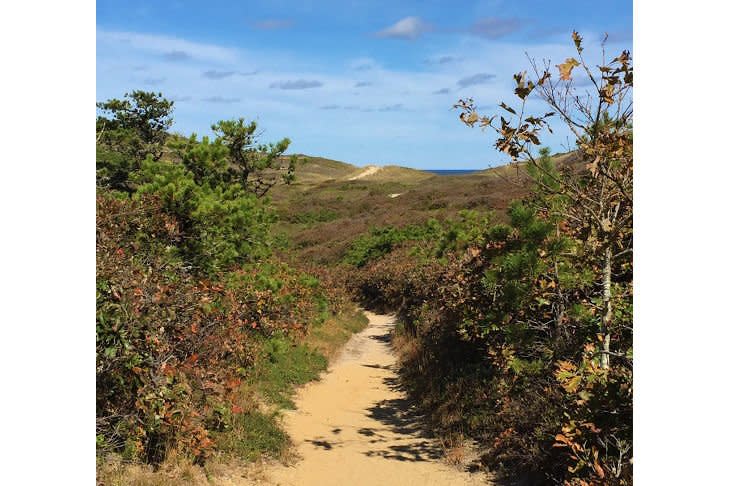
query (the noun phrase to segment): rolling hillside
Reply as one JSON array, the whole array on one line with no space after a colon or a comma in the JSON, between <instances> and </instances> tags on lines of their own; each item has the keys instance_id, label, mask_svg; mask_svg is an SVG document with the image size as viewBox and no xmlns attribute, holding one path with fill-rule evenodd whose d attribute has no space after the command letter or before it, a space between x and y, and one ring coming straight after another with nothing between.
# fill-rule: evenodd
<instances>
[{"instance_id":1,"label":"rolling hillside","mask_svg":"<svg viewBox=\"0 0 729 486\"><path fill-rule=\"evenodd\" d=\"M289 240L289 249L308 262L331 263L340 260L353 240L373 227L384 226L400 227L413 223L424 222L431 218L442 220L456 216L460 210L491 211L495 220L502 220L511 201L526 196L530 187L523 168L518 165L505 165L465 175L443 176L415 169L388 165L372 171L372 166L363 168L342 162L318 157L302 156L309 160L298 167L293 185L276 187L270 193L281 218L275 230ZM555 159L555 163L574 165L576 161L570 155L561 155Z\"/></svg>"}]
</instances>

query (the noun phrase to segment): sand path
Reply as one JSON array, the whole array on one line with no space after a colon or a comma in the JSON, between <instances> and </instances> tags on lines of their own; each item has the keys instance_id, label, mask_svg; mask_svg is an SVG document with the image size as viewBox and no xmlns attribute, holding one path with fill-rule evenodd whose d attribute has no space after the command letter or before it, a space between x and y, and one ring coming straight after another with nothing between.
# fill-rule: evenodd
<instances>
[{"instance_id":1,"label":"sand path","mask_svg":"<svg viewBox=\"0 0 729 486\"><path fill-rule=\"evenodd\" d=\"M440 485L477 485L490 484L484 474L463 472L442 462L441 457L442 450L437 440L428 435L407 397L399 388L394 370L396 359L389 343L389 333L395 323L392 317L367 313L370 323L366 329L352 338L341 354L320 381L311 383L300 390L296 400L297 410L286 413L285 420L286 428L293 440L300 459L291 466L277 466L266 472L268 482L282 486L339 485L410 485L417 486Z\"/></svg>"},{"instance_id":2,"label":"sand path","mask_svg":"<svg viewBox=\"0 0 729 486\"><path fill-rule=\"evenodd\" d=\"M380 171L383 167L375 166L367 166L362 172L356 175L349 178L350 181L359 179L373 175Z\"/></svg>"}]
</instances>

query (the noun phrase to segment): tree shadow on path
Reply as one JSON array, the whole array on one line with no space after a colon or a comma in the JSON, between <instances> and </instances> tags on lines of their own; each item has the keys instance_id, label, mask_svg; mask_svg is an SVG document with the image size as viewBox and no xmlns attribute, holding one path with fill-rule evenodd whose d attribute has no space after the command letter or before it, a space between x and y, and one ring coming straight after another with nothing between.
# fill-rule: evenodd
<instances>
[{"instance_id":1,"label":"tree shadow on path","mask_svg":"<svg viewBox=\"0 0 729 486\"><path fill-rule=\"evenodd\" d=\"M376 436L384 438L370 440L371 443L388 442L397 441L397 444L388 446L382 449L375 449L364 452L368 456L375 456L402 461L436 461L442 457L443 451L433 440L433 435L424 424L423 417L419 412L414 401L407 398L383 399L367 409L367 416L382 425L383 427L360 429L359 433L369 437ZM383 384L394 391L401 391L402 387L397 377L383 377ZM363 365L370 367L381 367L378 365ZM389 366L380 368L393 369Z\"/></svg>"}]
</instances>

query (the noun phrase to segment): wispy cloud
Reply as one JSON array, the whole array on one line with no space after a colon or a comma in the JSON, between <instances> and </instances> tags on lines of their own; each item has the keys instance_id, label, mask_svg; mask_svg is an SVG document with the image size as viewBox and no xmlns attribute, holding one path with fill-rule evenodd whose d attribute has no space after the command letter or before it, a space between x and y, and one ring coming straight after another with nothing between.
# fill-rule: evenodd
<instances>
[{"instance_id":1,"label":"wispy cloud","mask_svg":"<svg viewBox=\"0 0 729 486\"><path fill-rule=\"evenodd\" d=\"M231 77L235 75L244 76L250 76L254 75L258 73L258 71L244 72L231 70L231 71L208 70L202 73L202 77L213 80L219 80Z\"/></svg>"},{"instance_id":2,"label":"wispy cloud","mask_svg":"<svg viewBox=\"0 0 729 486\"><path fill-rule=\"evenodd\" d=\"M432 30L432 26L421 19L417 17L410 16L400 20L391 26L384 29L376 33L377 37L384 38L403 39L412 40L421 36L422 34Z\"/></svg>"},{"instance_id":3,"label":"wispy cloud","mask_svg":"<svg viewBox=\"0 0 729 486\"><path fill-rule=\"evenodd\" d=\"M487 17L478 20L471 25L469 29L469 32L477 36L489 39L498 39L508 35L517 31L523 26L523 21L516 18L509 18Z\"/></svg>"},{"instance_id":4,"label":"wispy cloud","mask_svg":"<svg viewBox=\"0 0 729 486\"><path fill-rule=\"evenodd\" d=\"M109 31L97 28L97 42L111 44L125 44L133 49L157 54L170 61L184 61L192 59L222 62L233 62L237 58L235 50L217 45L201 43L170 36L117 31Z\"/></svg>"},{"instance_id":5,"label":"wispy cloud","mask_svg":"<svg viewBox=\"0 0 729 486\"><path fill-rule=\"evenodd\" d=\"M162 58L167 61L175 62L186 61L192 59L192 56L188 53L184 51L178 50L174 50L172 51L166 52L162 54Z\"/></svg>"},{"instance_id":6,"label":"wispy cloud","mask_svg":"<svg viewBox=\"0 0 729 486\"><path fill-rule=\"evenodd\" d=\"M388 105L378 108L379 113L380 112L388 112L401 111L403 110L403 106L400 102L396 104Z\"/></svg>"},{"instance_id":7,"label":"wispy cloud","mask_svg":"<svg viewBox=\"0 0 729 486\"><path fill-rule=\"evenodd\" d=\"M295 80L279 81L272 83L269 86L270 88L286 90L300 90L304 89L317 88L323 86L323 82L316 80L310 80L298 79L300 80Z\"/></svg>"},{"instance_id":8,"label":"wispy cloud","mask_svg":"<svg viewBox=\"0 0 729 486\"><path fill-rule=\"evenodd\" d=\"M293 25L293 21L288 19L266 19L268 20L257 21L254 25L257 29L264 30L275 30L288 28Z\"/></svg>"},{"instance_id":9,"label":"wispy cloud","mask_svg":"<svg viewBox=\"0 0 729 486\"><path fill-rule=\"evenodd\" d=\"M202 76L209 79L218 80L230 77L237 73L234 71L222 71L210 70L202 73Z\"/></svg>"},{"instance_id":10,"label":"wispy cloud","mask_svg":"<svg viewBox=\"0 0 729 486\"><path fill-rule=\"evenodd\" d=\"M462 60L462 58L449 55L444 55L446 56L441 56L436 58L428 59L424 61L426 64L435 65L442 65L456 62Z\"/></svg>"},{"instance_id":11,"label":"wispy cloud","mask_svg":"<svg viewBox=\"0 0 729 486\"><path fill-rule=\"evenodd\" d=\"M356 111L368 113L371 112L391 112L404 111L404 105L398 102L397 104L385 105L377 107L368 106L352 105L326 104L328 105L319 106L321 110L335 110Z\"/></svg>"},{"instance_id":12,"label":"wispy cloud","mask_svg":"<svg viewBox=\"0 0 729 486\"><path fill-rule=\"evenodd\" d=\"M335 110L358 111L373 111L372 108L363 108L358 105L346 105L332 104L328 104L320 107L320 109L325 110Z\"/></svg>"},{"instance_id":13,"label":"wispy cloud","mask_svg":"<svg viewBox=\"0 0 729 486\"><path fill-rule=\"evenodd\" d=\"M436 140L446 139L457 144L474 139L470 131L462 131L456 116L449 108L450 97L464 89L472 92L477 101L510 100L513 94L507 77L525 67L524 50L537 59L550 58L559 62L573 53L569 42L557 49L554 43L532 43L488 39L467 34L455 44L444 37L427 46L428 50L400 65L386 55L392 46L375 41L384 51L373 50L367 57L356 55L349 59L328 59L310 58L307 52L290 52L266 45L228 47L157 35L125 33L110 36L102 33L97 39L98 99L116 97L130 89L130 79L141 83L144 78L167 78L159 88L166 94L177 94L176 130L206 134L210 121L229 116L260 117L271 138L290 136L296 143L295 151L325 153L332 145L321 134L337 132L339 147L365 146L360 155L347 155L354 161L396 160L408 161L429 160L435 163L452 150L442 151ZM395 136L405 136L421 145L417 156L405 145L392 149ZM177 51L184 53L186 62L166 62L162 56ZM255 68L260 70L243 88L238 77ZM464 151L456 160L468 161L473 153ZM146 72L132 72L134 66L148 66ZM369 138L380 137L370 146ZM402 118L414 115L404 124ZM426 58L434 64L423 64Z\"/></svg>"},{"instance_id":14,"label":"wispy cloud","mask_svg":"<svg viewBox=\"0 0 729 486\"><path fill-rule=\"evenodd\" d=\"M163 83L163 82L167 79L163 77L159 78L147 78L142 81L143 84L151 86L155 86Z\"/></svg>"},{"instance_id":15,"label":"wispy cloud","mask_svg":"<svg viewBox=\"0 0 729 486\"><path fill-rule=\"evenodd\" d=\"M463 78L457 81L457 84L461 87L467 87L475 85L484 84L490 81L495 78L495 75L488 73L479 73Z\"/></svg>"},{"instance_id":16,"label":"wispy cloud","mask_svg":"<svg viewBox=\"0 0 729 486\"><path fill-rule=\"evenodd\" d=\"M358 71L370 71L375 68L377 64L374 60L365 58L363 59L357 59L350 65L353 70Z\"/></svg>"},{"instance_id":17,"label":"wispy cloud","mask_svg":"<svg viewBox=\"0 0 729 486\"><path fill-rule=\"evenodd\" d=\"M367 87L372 86L373 83L368 81L360 81L355 84L355 88L363 87Z\"/></svg>"},{"instance_id":18,"label":"wispy cloud","mask_svg":"<svg viewBox=\"0 0 729 486\"><path fill-rule=\"evenodd\" d=\"M240 102L240 98L230 98L218 96L217 95L211 97L203 98L202 101L210 103L216 103L227 104L236 103Z\"/></svg>"}]
</instances>

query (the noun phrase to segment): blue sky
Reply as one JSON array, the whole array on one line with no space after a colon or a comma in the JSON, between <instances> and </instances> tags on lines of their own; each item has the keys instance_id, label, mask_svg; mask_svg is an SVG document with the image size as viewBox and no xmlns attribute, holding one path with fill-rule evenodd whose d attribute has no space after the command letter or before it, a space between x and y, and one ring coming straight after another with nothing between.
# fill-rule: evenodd
<instances>
[{"instance_id":1,"label":"blue sky","mask_svg":"<svg viewBox=\"0 0 729 486\"><path fill-rule=\"evenodd\" d=\"M217 120L241 117L257 121L264 130L262 141L274 141L287 136L293 141L289 151L333 158L356 164L393 164L421 168L483 168L507 161L493 147L494 135L463 126L452 106L459 98L472 97L489 114L500 101L513 101L512 75L529 67L525 52L539 60L544 58L559 62L573 54L569 35L574 28L583 33L587 51L599 56L599 42L604 32L609 32L608 56L632 47L632 1L536 1L418 1L406 2L371 0L230 2L216 1L97 1L97 101L120 96L134 89L159 91L175 101L175 132L210 134L210 125ZM560 128L544 142L560 152L569 135Z\"/></svg>"}]
</instances>

